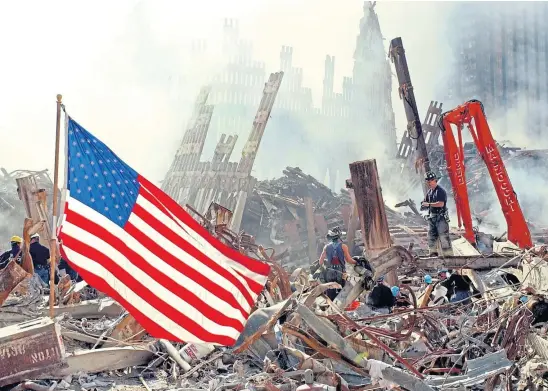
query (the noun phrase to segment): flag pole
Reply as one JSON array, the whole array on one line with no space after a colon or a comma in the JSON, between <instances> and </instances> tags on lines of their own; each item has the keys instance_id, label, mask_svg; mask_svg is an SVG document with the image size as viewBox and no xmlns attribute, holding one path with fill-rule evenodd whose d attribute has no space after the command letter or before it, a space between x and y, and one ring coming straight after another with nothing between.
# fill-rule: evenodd
<instances>
[{"instance_id":1,"label":"flag pole","mask_svg":"<svg viewBox=\"0 0 548 391\"><path fill-rule=\"evenodd\" d=\"M53 187L53 195L52 228L51 226L52 237L50 241L50 281L49 310L50 318L54 317L55 285L55 276L57 253L57 225L59 188L58 190L59 174L59 158L60 136L61 109L62 103L62 95L58 93L57 98L56 128L55 151L54 180Z\"/></svg>"}]
</instances>

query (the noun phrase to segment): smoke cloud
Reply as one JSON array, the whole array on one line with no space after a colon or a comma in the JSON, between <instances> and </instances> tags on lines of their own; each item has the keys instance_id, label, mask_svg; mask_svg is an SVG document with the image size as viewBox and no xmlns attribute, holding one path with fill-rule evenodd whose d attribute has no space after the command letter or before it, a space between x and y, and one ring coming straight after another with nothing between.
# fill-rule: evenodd
<instances>
[{"instance_id":1,"label":"smoke cloud","mask_svg":"<svg viewBox=\"0 0 548 391\"><path fill-rule=\"evenodd\" d=\"M0 97L0 133L5 141L1 165L8 170L53 168L55 116L55 95L62 92L68 112L86 128L104 141L131 166L155 182L162 181L182 137L199 88L227 68L231 56L221 52L223 18L237 18L241 37L253 44L253 60L265 62L265 76L280 69L280 49L284 45L293 47L293 66L303 68L303 86L309 88L315 108L321 107L325 55L335 56L334 93L342 93L343 76L352 76L353 60L363 5L361 0L204 0L200 2L120 0L114 3L101 0L86 4L61 0L52 4L29 0L0 5L0 34L11 37L3 45L5 58L0 76L3 93ZM370 55L386 58L390 40L399 36L403 39L419 112L423 119L431 99L446 102L445 110L473 96L458 96L451 102L447 96L455 77L454 70L459 58L455 48L463 29L454 29L450 23L460 3L446 2L402 2L382 1L375 6L384 40L384 52ZM345 133L345 129L326 129L305 116L281 119L275 106L260 149L254 173L259 179L277 177L284 166L297 166L322 180L325 174L326 149L344 139L348 148L333 152L338 168L336 188L344 187L350 161L377 157L382 172L387 160L380 141L374 111L362 132ZM495 138L509 140L517 146L536 148L548 145L546 138L533 137L524 131L531 111L545 114L546 101L519 98L529 93L523 89L509 107L502 110L486 107ZM398 142L407 123L393 74L392 100ZM246 117L233 158L237 159L251 127L254 111ZM301 134L283 137L271 131L277 125L300 130ZM191 48L196 38L207 41L207 51L199 55ZM511 170L511 178L523 204L529 203L521 196L526 190ZM538 83L523 72L518 83L528 86ZM391 201L402 201L386 187L384 194ZM485 10L502 6L498 3L484 3ZM516 12L511 7L523 7L515 3L507 3L508 12ZM495 23L486 11L484 24ZM373 90L369 95L372 102L380 97ZM217 133L206 145L213 146Z\"/></svg>"}]
</instances>

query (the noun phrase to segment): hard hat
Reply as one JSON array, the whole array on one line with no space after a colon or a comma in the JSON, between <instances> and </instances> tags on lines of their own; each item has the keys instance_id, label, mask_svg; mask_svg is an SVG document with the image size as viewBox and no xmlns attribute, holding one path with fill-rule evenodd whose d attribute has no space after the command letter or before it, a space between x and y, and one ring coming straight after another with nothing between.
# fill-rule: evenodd
<instances>
[{"instance_id":1,"label":"hard hat","mask_svg":"<svg viewBox=\"0 0 548 391\"><path fill-rule=\"evenodd\" d=\"M449 272L448 269L444 268L442 270L441 268L438 272L438 275L443 273L447 273Z\"/></svg>"},{"instance_id":2,"label":"hard hat","mask_svg":"<svg viewBox=\"0 0 548 391\"><path fill-rule=\"evenodd\" d=\"M39 240L40 236L38 233L36 233L32 235L31 234L30 239L38 238Z\"/></svg>"},{"instance_id":3,"label":"hard hat","mask_svg":"<svg viewBox=\"0 0 548 391\"><path fill-rule=\"evenodd\" d=\"M22 243L22 238L18 236L15 235L11 237L10 242L15 243L20 243L18 244Z\"/></svg>"},{"instance_id":4,"label":"hard hat","mask_svg":"<svg viewBox=\"0 0 548 391\"><path fill-rule=\"evenodd\" d=\"M328 239L332 239L339 238L342 234L342 233L339 227L335 227L335 228L328 230L327 237Z\"/></svg>"},{"instance_id":5,"label":"hard hat","mask_svg":"<svg viewBox=\"0 0 548 391\"><path fill-rule=\"evenodd\" d=\"M431 284L432 282L432 277L429 275L425 275L424 278L424 282L427 284Z\"/></svg>"},{"instance_id":6,"label":"hard hat","mask_svg":"<svg viewBox=\"0 0 548 391\"><path fill-rule=\"evenodd\" d=\"M380 276L379 276L376 281L379 282L383 282L384 280L384 275Z\"/></svg>"},{"instance_id":7,"label":"hard hat","mask_svg":"<svg viewBox=\"0 0 548 391\"><path fill-rule=\"evenodd\" d=\"M394 287L391 287L392 295L395 297L399 294L400 290L400 288L396 286L392 286Z\"/></svg>"},{"instance_id":8,"label":"hard hat","mask_svg":"<svg viewBox=\"0 0 548 391\"><path fill-rule=\"evenodd\" d=\"M438 179L437 175L433 172L431 171L425 173L425 180L427 181L434 180Z\"/></svg>"}]
</instances>

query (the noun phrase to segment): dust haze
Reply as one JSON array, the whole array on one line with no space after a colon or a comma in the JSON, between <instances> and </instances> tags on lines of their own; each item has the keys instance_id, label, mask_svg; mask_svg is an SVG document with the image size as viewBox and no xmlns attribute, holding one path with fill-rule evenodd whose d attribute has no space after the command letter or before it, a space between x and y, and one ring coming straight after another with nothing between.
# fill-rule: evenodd
<instances>
[{"instance_id":1,"label":"dust haze","mask_svg":"<svg viewBox=\"0 0 548 391\"><path fill-rule=\"evenodd\" d=\"M293 47L293 66L303 68L303 85L311 89L315 107L321 107L325 55L335 56L334 92L341 92L343 76L352 76L353 59L363 6L361 0L256 0L150 1L120 0L116 2L98 1L91 3L72 2L67 0L48 4L37 1L23 1L0 5L0 31L5 38L3 48L4 59L0 79L3 90L0 100L0 133L5 141L4 154L1 165L8 170L53 168L55 117L55 95L62 92L68 113L108 145L132 167L158 184L163 178L181 139L198 89L224 70L231 59L221 51L223 19L238 19L240 37L253 45L253 60L265 62L265 76L280 69L280 49L284 45ZM402 2L382 1L375 6L384 39L384 60L386 60L390 39L400 36L403 40L421 120L431 100L445 101L455 56L450 44L460 35L449 23L457 2ZM287 143L266 129L253 174L261 179L279 177L284 166L297 166L321 180L326 176L319 163L330 157L322 153L339 138L347 139L349 151L342 149L334 152L342 167L337 174L336 188L344 187L350 155L357 159L377 158L382 169L387 157L378 141L378 128L365 125L363 131L347 135L342 131L327 133L310 124L305 124L303 133L298 140ZM537 140L524 135L523 124L527 119L518 99L516 105L506 112L489 110L494 136L512 140L516 145L531 148L547 144L547 140ZM407 123L394 74L392 88L392 100L398 142ZM192 48L197 39L206 42L208 55L194 55ZM511 119L503 134L498 132L496 123L504 118ZM400 202L388 189L384 189L386 198ZM238 148L242 147L247 135L239 134ZM512 180L519 193L520 185L512 173ZM270 121L277 121L275 105ZM545 107L546 102L532 102L540 107ZM250 114L248 130L254 120ZM206 149L214 142L209 140Z\"/></svg>"}]
</instances>

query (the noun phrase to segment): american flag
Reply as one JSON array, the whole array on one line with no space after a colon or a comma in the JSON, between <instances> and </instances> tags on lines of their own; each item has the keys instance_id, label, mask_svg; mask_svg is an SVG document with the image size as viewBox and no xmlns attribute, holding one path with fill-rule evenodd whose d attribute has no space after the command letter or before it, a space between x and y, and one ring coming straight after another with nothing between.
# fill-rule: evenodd
<instances>
[{"instance_id":1,"label":"american flag","mask_svg":"<svg viewBox=\"0 0 548 391\"><path fill-rule=\"evenodd\" d=\"M67 191L62 219L58 235L62 255L88 283L116 300L154 337L175 341L202 342L232 347L242 331L253 305L265 285L270 268L267 264L250 258L216 240L178 204L161 190L126 164L103 143L70 118L68 118L68 138Z\"/></svg>"}]
</instances>

